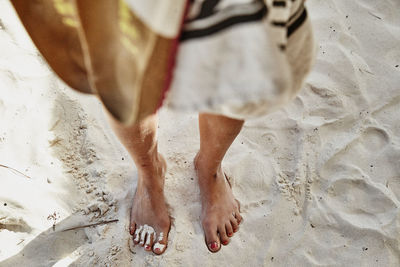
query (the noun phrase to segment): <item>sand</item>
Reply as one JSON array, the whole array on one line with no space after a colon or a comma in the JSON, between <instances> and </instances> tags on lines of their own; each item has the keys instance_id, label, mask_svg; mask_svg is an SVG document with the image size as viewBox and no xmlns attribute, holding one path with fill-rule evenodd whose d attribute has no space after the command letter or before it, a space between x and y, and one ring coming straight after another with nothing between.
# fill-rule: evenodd
<instances>
[{"instance_id":1,"label":"sand","mask_svg":"<svg viewBox=\"0 0 400 267\"><path fill-rule=\"evenodd\" d=\"M400 2L396 0L307 0L318 44L316 65L303 89L293 102L278 111L247 123L225 158L224 169L232 179L234 193L242 204L244 223L229 245L216 254L208 253L199 221L200 211L199 195L192 160L199 147L196 114L180 114L161 109L159 131L160 149L167 159L166 196L173 221L168 249L163 256L155 256L129 244L129 210L137 180L137 174L133 163L108 126L100 104L95 98L75 93L55 77L31 43L7 1L2 0L0 6L0 266L153 266L400 266L400 212L400 15Z\"/></svg>"}]
</instances>

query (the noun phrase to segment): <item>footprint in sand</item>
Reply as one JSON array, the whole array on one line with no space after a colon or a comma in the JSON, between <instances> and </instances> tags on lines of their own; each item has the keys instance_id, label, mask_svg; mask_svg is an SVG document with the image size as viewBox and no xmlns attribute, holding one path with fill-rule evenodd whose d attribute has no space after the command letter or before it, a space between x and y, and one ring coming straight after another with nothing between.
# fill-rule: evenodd
<instances>
[{"instance_id":1,"label":"footprint in sand","mask_svg":"<svg viewBox=\"0 0 400 267\"><path fill-rule=\"evenodd\" d=\"M311 100L306 101L306 105L310 106L310 110L309 115L313 117L322 117L327 120L332 119L338 117L339 114L343 113L344 105L343 101L336 91L331 89L317 86L309 85L309 90L306 92Z\"/></svg>"},{"instance_id":2,"label":"footprint in sand","mask_svg":"<svg viewBox=\"0 0 400 267\"><path fill-rule=\"evenodd\" d=\"M311 194L321 196L324 200L321 205L325 205L330 222L336 221L338 225L349 225L353 229L377 231L384 234L389 239L396 235L396 221L400 219L399 214L400 203L390 187L384 183L398 172L392 165L388 165L386 161L400 159L400 154L391 148L391 135L382 127L372 126L364 129L354 130L354 134L359 134L355 139L351 138L342 142L331 140L330 144L336 144L335 151L328 160L324 162L319 172L319 182L313 185Z\"/></svg>"},{"instance_id":3,"label":"footprint in sand","mask_svg":"<svg viewBox=\"0 0 400 267\"><path fill-rule=\"evenodd\" d=\"M389 136L385 130L373 127L366 129L365 131L359 140L366 150L371 152L376 153L384 149L389 142L390 141Z\"/></svg>"},{"instance_id":4,"label":"footprint in sand","mask_svg":"<svg viewBox=\"0 0 400 267\"><path fill-rule=\"evenodd\" d=\"M23 213L23 207L18 204L8 200L7 201L3 200L4 201L0 201L0 202L2 206L0 210L0 232L4 229L14 232L23 232L27 233L31 232L32 229L28 224L23 218L22 216L18 215L19 214Z\"/></svg>"},{"instance_id":5,"label":"footprint in sand","mask_svg":"<svg viewBox=\"0 0 400 267\"><path fill-rule=\"evenodd\" d=\"M332 180L332 177L336 177L340 175L340 172L352 167L359 168L365 174L371 174L370 178L375 181L380 182L384 181L382 175L384 175L382 171L386 171L390 175L389 170L380 170L386 165L383 161L390 159L400 158L400 155L391 155L390 146L390 136L383 128L373 127L368 127L361 132L355 139L349 138L346 140L335 140L336 136L332 136L327 144L331 145L331 155L322 162L321 174L325 180ZM360 178L363 175L359 175ZM390 171L395 172L395 170Z\"/></svg>"},{"instance_id":6,"label":"footprint in sand","mask_svg":"<svg viewBox=\"0 0 400 267\"><path fill-rule=\"evenodd\" d=\"M32 230L30 226L21 218L17 217L13 217L12 215L6 216L3 215L5 214L0 213L0 231L3 229L14 232L24 232L28 233Z\"/></svg>"},{"instance_id":7,"label":"footprint in sand","mask_svg":"<svg viewBox=\"0 0 400 267\"><path fill-rule=\"evenodd\" d=\"M326 198L326 202L330 208L337 216L337 220L341 220L359 229L369 229L381 232L383 230L388 238L393 237L395 228L394 224L399 213L398 201L391 197L386 190L372 184L371 182L360 179L343 178L337 180L331 184L327 191L329 192Z\"/></svg>"}]
</instances>

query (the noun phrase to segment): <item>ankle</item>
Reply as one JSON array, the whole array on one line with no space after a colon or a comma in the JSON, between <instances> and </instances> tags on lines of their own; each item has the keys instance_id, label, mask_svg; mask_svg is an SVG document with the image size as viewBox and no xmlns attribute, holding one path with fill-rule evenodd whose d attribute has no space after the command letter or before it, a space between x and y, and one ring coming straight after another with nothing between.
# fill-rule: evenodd
<instances>
[{"instance_id":1,"label":"ankle","mask_svg":"<svg viewBox=\"0 0 400 267\"><path fill-rule=\"evenodd\" d=\"M194 160L194 165L195 169L200 176L204 177L208 177L212 178L217 176L217 173L221 171L221 162L219 161L209 161L210 157L203 156L199 151Z\"/></svg>"},{"instance_id":2,"label":"ankle","mask_svg":"<svg viewBox=\"0 0 400 267\"><path fill-rule=\"evenodd\" d=\"M164 184L164 175L159 173L147 174L149 173L140 173L139 171L138 176L138 186L151 189L149 188L162 188Z\"/></svg>"},{"instance_id":3,"label":"ankle","mask_svg":"<svg viewBox=\"0 0 400 267\"><path fill-rule=\"evenodd\" d=\"M157 153L152 159L148 161L144 161L139 164L137 164L137 168L139 177L139 181L137 182L144 184L151 184L156 183L163 182L166 168L166 163L162 155Z\"/></svg>"}]
</instances>

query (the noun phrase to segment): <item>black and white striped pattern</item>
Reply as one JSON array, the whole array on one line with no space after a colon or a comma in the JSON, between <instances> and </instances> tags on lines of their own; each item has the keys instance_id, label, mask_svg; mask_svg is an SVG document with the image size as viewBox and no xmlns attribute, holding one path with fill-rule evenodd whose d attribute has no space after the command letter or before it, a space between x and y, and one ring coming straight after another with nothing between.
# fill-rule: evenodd
<instances>
[{"instance_id":1,"label":"black and white striped pattern","mask_svg":"<svg viewBox=\"0 0 400 267\"><path fill-rule=\"evenodd\" d=\"M202 1L196 0L192 1L192 5L187 19L185 22L184 29L180 40L185 40L195 38L209 36L237 24L262 20L267 13L267 9L262 0L258 0L242 1L243 3L225 6L224 5L224 0L208 0Z\"/></svg>"},{"instance_id":2,"label":"black and white striped pattern","mask_svg":"<svg viewBox=\"0 0 400 267\"><path fill-rule=\"evenodd\" d=\"M271 25L272 33L277 44L283 51L285 49L288 37L301 25L308 16L304 8L304 0L244 0L240 1L222 0L191 0L191 5L189 14L184 26L181 38L182 41L201 37L205 37L219 32L235 25L250 22L260 21L266 18ZM291 14L293 5L298 7L295 13Z\"/></svg>"},{"instance_id":3,"label":"black and white striped pattern","mask_svg":"<svg viewBox=\"0 0 400 267\"><path fill-rule=\"evenodd\" d=\"M304 7L304 0L265 0L268 7L272 7L268 16L268 20L269 20L272 26L273 35L275 35L278 45L282 50L285 50L287 43L288 37L293 34L295 30L301 26L307 17L307 13ZM298 5L297 10L292 15L292 5Z\"/></svg>"}]
</instances>

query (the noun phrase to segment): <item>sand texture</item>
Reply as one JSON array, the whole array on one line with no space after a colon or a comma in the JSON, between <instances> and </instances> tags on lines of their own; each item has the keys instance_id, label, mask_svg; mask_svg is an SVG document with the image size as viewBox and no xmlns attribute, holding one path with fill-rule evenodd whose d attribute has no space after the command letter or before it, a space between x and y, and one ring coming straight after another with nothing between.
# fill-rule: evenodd
<instances>
[{"instance_id":1,"label":"sand texture","mask_svg":"<svg viewBox=\"0 0 400 267\"><path fill-rule=\"evenodd\" d=\"M207 251L199 219L201 210L199 192L192 161L199 147L199 138L196 114L179 114L163 108L160 113L159 146L167 160L166 195L173 221L168 249L163 256L155 256L138 247L130 247L128 228L130 207L137 181L137 173L132 161L109 128L99 102L93 96L83 96L72 91L56 78L33 46L7 0L0 0L0 266L161 266L400 266L400 14L400 0L307 0L318 44L316 64L300 94L287 106L267 116L247 122L225 158L224 169L231 178L234 193L241 203L244 223L229 245L215 255Z\"/></svg>"}]
</instances>

